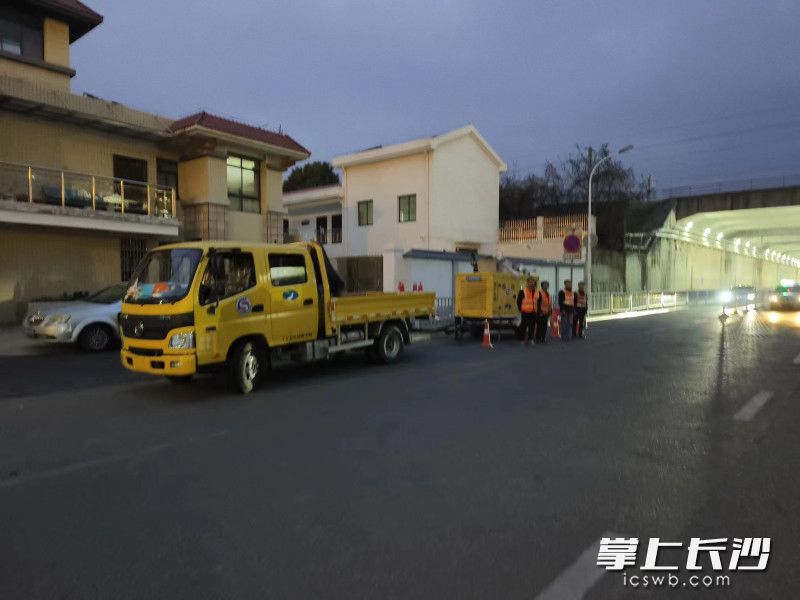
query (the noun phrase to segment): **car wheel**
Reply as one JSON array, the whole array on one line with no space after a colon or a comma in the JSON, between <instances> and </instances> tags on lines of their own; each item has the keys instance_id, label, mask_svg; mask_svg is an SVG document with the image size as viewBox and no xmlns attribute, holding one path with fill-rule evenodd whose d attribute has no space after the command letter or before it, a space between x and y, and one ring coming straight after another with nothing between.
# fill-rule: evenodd
<instances>
[{"instance_id":1,"label":"car wheel","mask_svg":"<svg viewBox=\"0 0 800 600\"><path fill-rule=\"evenodd\" d=\"M230 371L230 381L233 388L243 394L249 393L253 390L261 375L264 367L262 358L254 343L250 341L246 341L238 345L231 358L229 367Z\"/></svg>"},{"instance_id":2,"label":"car wheel","mask_svg":"<svg viewBox=\"0 0 800 600\"><path fill-rule=\"evenodd\" d=\"M402 334L399 328L394 325L389 325L384 327L376 342L375 351L380 362L387 364L396 360L402 352L404 344Z\"/></svg>"},{"instance_id":3,"label":"car wheel","mask_svg":"<svg viewBox=\"0 0 800 600\"><path fill-rule=\"evenodd\" d=\"M106 350L110 347L113 342L114 337L112 331L108 326L101 324L93 324L85 327L82 331L78 339L78 343L81 349L88 352L98 352Z\"/></svg>"}]
</instances>

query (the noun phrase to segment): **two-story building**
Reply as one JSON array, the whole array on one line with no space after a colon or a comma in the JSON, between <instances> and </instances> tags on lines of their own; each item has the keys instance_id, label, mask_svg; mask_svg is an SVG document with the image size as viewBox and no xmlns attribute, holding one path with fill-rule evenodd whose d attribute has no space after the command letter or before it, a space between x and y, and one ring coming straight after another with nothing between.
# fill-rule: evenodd
<instances>
[{"instance_id":1,"label":"two-story building","mask_svg":"<svg viewBox=\"0 0 800 600\"><path fill-rule=\"evenodd\" d=\"M70 46L103 22L101 16L77 0L18 0L0 5L0 323L19 320L28 300L87 291L126 280L143 253L158 242L197 238L254 241L282 241L284 225L282 183L284 170L311 153L289 136L202 112L177 120L136 110L120 103L71 93L71 78L76 74L70 59Z\"/></svg>"},{"instance_id":2,"label":"two-story building","mask_svg":"<svg viewBox=\"0 0 800 600\"><path fill-rule=\"evenodd\" d=\"M332 163L341 172L341 184L284 194L284 203L289 215L289 227L305 239L319 239L326 242L329 255L337 260L338 266L351 288L395 290L400 286L409 290L419 283L442 296L452 296L453 274L462 270L471 270L473 254L492 263L498 236L499 177L507 166L473 125L442 134L388 146L383 146L336 157Z\"/></svg>"}]
</instances>

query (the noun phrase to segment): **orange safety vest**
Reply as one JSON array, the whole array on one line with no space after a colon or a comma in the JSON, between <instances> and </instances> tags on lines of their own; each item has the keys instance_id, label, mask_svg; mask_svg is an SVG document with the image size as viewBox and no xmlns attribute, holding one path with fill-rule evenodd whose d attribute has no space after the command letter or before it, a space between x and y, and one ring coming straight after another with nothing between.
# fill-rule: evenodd
<instances>
[{"instance_id":1,"label":"orange safety vest","mask_svg":"<svg viewBox=\"0 0 800 600\"><path fill-rule=\"evenodd\" d=\"M574 307L574 291L563 289L564 297L564 305L568 307Z\"/></svg>"},{"instance_id":2,"label":"orange safety vest","mask_svg":"<svg viewBox=\"0 0 800 600\"><path fill-rule=\"evenodd\" d=\"M541 310L543 315L547 315L551 313L551 302L550 298L549 293L542 290L538 290L534 295L534 306L538 306L539 300L541 297Z\"/></svg>"},{"instance_id":3,"label":"orange safety vest","mask_svg":"<svg viewBox=\"0 0 800 600\"><path fill-rule=\"evenodd\" d=\"M521 312L526 313L533 313L535 310L535 299L534 301L535 293L530 290L527 286L524 290L524 296L523 300L521 304Z\"/></svg>"},{"instance_id":4,"label":"orange safety vest","mask_svg":"<svg viewBox=\"0 0 800 600\"><path fill-rule=\"evenodd\" d=\"M587 306L587 297L585 292L578 291L577 294L577 298L576 307L581 308L586 308Z\"/></svg>"}]
</instances>

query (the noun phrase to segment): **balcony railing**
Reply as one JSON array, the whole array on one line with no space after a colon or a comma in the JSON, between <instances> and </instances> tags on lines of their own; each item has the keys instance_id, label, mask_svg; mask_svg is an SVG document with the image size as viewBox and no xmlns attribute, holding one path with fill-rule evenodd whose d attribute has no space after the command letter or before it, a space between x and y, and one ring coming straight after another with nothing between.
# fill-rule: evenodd
<instances>
[{"instance_id":1,"label":"balcony railing","mask_svg":"<svg viewBox=\"0 0 800 600\"><path fill-rule=\"evenodd\" d=\"M175 188L141 182L16 164L0 162L0 201L5 200L119 213L145 215L168 219L175 218L176 212Z\"/></svg>"},{"instance_id":2,"label":"balcony railing","mask_svg":"<svg viewBox=\"0 0 800 600\"><path fill-rule=\"evenodd\" d=\"M527 219L505 220L500 223L499 236L499 241L504 242L551 239L563 239L566 234L576 230L587 231L587 214L562 215L537 217Z\"/></svg>"},{"instance_id":3,"label":"balcony railing","mask_svg":"<svg viewBox=\"0 0 800 600\"><path fill-rule=\"evenodd\" d=\"M503 221L500 225L499 236L499 241L519 241L537 239L538 235L538 227L536 218L520 219Z\"/></svg>"}]
</instances>

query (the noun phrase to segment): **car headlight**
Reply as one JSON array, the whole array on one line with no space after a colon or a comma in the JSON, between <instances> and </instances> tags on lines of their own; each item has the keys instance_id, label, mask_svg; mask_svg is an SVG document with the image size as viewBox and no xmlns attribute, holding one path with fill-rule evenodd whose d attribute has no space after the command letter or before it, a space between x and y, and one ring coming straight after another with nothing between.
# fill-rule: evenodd
<instances>
[{"instance_id":1,"label":"car headlight","mask_svg":"<svg viewBox=\"0 0 800 600\"><path fill-rule=\"evenodd\" d=\"M778 301L778 296L773 294L773 295L770 296L770 302L774 302L773 303Z\"/></svg>"},{"instance_id":2,"label":"car headlight","mask_svg":"<svg viewBox=\"0 0 800 600\"><path fill-rule=\"evenodd\" d=\"M170 337L169 347L173 349L187 349L194 348L195 342L194 332L175 333Z\"/></svg>"},{"instance_id":3,"label":"car headlight","mask_svg":"<svg viewBox=\"0 0 800 600\"><path fill-rule=\"evenodd\" d=\"M753 300L755 299L755 294L753 293L749 293L748 292L747 299L752 301Z\"/></svg>"},{"instance_id":4,"label":"car headlight","mask_svg":"<svg viewBox=\"0 0 800 600\"><path fill-rule=\"evenodd\" d=\"M724 291L720 293L720 300L725 303L729 302L733 299L733 295L731 291Z\"/></svg>"},{"instance_id":5,"label":"car headlight","mask_svg":"<svg viewBox=\"0 0 800 600\"><path fill-rule=\"evenodd\" d=\"M67 324L71 318L71 314L62 314L58 315L54 315L48 316L45 320L45 324L50 325L60 325Z\"/></svg>"}]
</instances>

